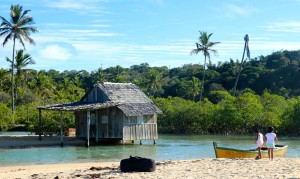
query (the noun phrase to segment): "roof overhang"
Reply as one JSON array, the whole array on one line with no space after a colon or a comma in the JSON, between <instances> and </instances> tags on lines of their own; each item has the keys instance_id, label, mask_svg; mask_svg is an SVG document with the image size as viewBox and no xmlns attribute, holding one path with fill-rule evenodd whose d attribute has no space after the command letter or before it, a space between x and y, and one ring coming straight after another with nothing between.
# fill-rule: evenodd
<instances>
[{"instance_id":1,"label":"roof overhang","mask_svg":"<svg viewBox=\"0 0 300 179\"><path fill-rule=\"evenodd\" d=\"M134 103L116 102L106 101L108 102L98 103L93 103L77 102L61 104L57 104L51 105L41 106L37 107L37 109L44 110L65 111L88 111L92 110L108 108L112 107L116 107L123 111L123 113L127 116L137 116L146 115L159 114L163 114L162 111L157 108L154 104L150 103Z\"/></svg>"},{"instance_id":2,"label":"roof overhang","mask_svg":"<svg viewBox=\"0 0 300 179\"><path fill-rule=\"evenodd\" d=\"M42 106L37 107L37 109L48 110L65 111L83 111L94 110L99 109L112 107L117 106L123 104L123 102L115 102L107 101L109 102L99 103L90 103L76 102L72 103L58 104Z\"/></svg>"}]
</instances>

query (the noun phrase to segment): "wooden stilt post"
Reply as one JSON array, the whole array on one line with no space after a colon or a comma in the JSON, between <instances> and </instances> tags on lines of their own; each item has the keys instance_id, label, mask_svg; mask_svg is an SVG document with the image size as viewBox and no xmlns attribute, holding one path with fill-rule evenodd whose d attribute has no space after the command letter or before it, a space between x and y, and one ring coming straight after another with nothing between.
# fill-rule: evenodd
<instances>
[{"instance_id":1,"label":"wooden stilt post","mask_svg":"<svg viewBox=\"0 0 300 179\"><path fill-rule=\"evenodd\" d=\"M98 110L96 110L96 117L95 121L96 133L96 142L98 142L98 134L99 136L98 131Z\"/></svg>"},{"instance_id":2,"label":"wooden stilt post","mask_svg":"<svg viewBox=\"0 0 300 179\"><path fill-rule=\"evenodd\" d=\"M95 138L96 137L95 141L98 142L98 134L99 136L98 131L98 111L96 108L96 112L95 116L96 114L95 121L95 125L96 131L95 134L96 132L95 136L96 134ZM94 95L95 98L94 99L96 103L98 100L98 88L95 88L95 97Z\"/></svg>"},{"instance_id":3,"label":"wooden stilt post","mask_svg":"<svg viewBox=\"0 0 300 179\"><path fill-rule=\"evenodd\" d=\"M86 140L86 147L89 147L89 141L90 127L90 111L87 111L87 126L86 131L87 129Z\"/></svg>"},{"instance_id":4,"label":"wooden stilt post","mask_svg":"<svg viewBox=\"0 0 300 179\"><path fill-rule=\"evenodd\" d=\"M63 135L64 137L63 130L62 117L62 111L60 111L60 135L61 147L63 147Z\"/></svg>"},{"instance_id":5,"label":"wooden stilt post","mask_svg":"<svg viewBox=\"0 0 300 179\"><path fill-rule=\"evenodd\" d=\"M156 140L154 138L153 144L156 145Z\"/></svg>"},{"instance_id":6,"label":"wooden stilt post","mask_svg":"<svg viewBox=\"0 0 300 179\"><path fill-rule=\"evenodd\" d=\"M41 124L42 116L41 109L39 109L39 117L38 130L39 140L42 140L41 133Z\"/></svg>"},{"instance_id":7,"label":"wooden stilt post","mask_svg":"<svg viewBox=\"0 0 300 179\"><path fill-rule=\"evenodd\" d=\"M142 145L142 140L140 140L140 145Z\"/></svg>"}]
</instances>

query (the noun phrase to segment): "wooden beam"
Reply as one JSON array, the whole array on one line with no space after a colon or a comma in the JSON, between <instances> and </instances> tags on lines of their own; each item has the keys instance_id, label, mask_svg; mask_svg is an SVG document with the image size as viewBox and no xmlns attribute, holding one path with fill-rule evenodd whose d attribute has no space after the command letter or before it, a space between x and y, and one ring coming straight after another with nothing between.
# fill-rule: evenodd
<instances>
[{"instance_id":1,"label":"wooden beam","mask_svg":"<svg viewBox=\"0 0 300 179\"><path fill-rule=\"evenodd\" d=\"M39 117L38 130L39 140L42 140L41 133L41 127L42 113L40 108L39 111Z\"/></svg>"},{"instance_id":2,"label":"wooden beam","mask_svg":"<svg viewBox=\"0 0 300 179\"><path fill-rule=\"evenodd\" d=\"M64 137L63 130L62 117L62 111L60 111L60 135L61 147L63 147L63 135Z\"/></svg>"},{"instance_id":3,"label":"wooden beam","mask_svg":"<svg viewBox=\"0 0 300 179\"><path fill-rule=\"evenodd\" d=\"M99 138L98 134L99 136L98 131L98 124L99 126L98 119L98 110L96 110L96 117L95 121L96 135L96 142L98 142L98 136Z\"/></svg>"},{"instance_id":4,"label":"wooden beam","mask_svg":"<svg viewBox=\"0 0 300 179\"><path fill-rule=\"evenodd\" d=\"M86 140L86 147L89 147L89 141L90 127L90 112L88 109L87 114L87 127L86 131L87 129Z\"/></svg>"}]
</instances>

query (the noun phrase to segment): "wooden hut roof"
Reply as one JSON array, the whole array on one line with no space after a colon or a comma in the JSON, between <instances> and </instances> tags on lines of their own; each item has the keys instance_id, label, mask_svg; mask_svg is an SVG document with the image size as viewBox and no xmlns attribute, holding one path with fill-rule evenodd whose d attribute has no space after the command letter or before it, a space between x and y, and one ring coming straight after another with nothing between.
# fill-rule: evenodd
<instances>
[{"instance_id":1,"label":"wooden hut roof","mask_svg":"<svg viewBox=\"0 0 300 179\"><path fill-rule=\"evenodd\" d=\"M153 102L140 90L140 88L135 85L131 83L112 83L106 82L104 83L99 83L96 85L95 86L101 89L108 97L110 101L117 102L121 101L127 103L149 103Z\"/></svg>"},{"instance_id":2,"label":"wooden hut roof","mask_svg":"<svg viewBox=\"0 0 300 179\"><path fill-rule=\"evenodd\" d=\"M126 116L138 116L143 115L162 114L162 111L158 109L148 97L135 85L131 83L114 83L107 82L103 83L99 83L95 85L93 89L98 88L108 97L108 101L90 103L84 102L91 90L87 92L79 102L65 104L51 105L39 107L37 109L54 110L77 111L82 110L92 110L96 109L107 108L115 106L122 110Z\"/></svg>"},{"instance_id":3,"label":"wooden hut roof","mask_svg":"<svg viewBox=\"0 0 300 179\"><path fill-rule=\"evenodd\" d=\"M162 114L162 110L161 112L156 106L151 103L126 103L124 104L116 106L123 111L126 116L136 116L147 115L158 114Z\"/></svg>"}]
</instances>

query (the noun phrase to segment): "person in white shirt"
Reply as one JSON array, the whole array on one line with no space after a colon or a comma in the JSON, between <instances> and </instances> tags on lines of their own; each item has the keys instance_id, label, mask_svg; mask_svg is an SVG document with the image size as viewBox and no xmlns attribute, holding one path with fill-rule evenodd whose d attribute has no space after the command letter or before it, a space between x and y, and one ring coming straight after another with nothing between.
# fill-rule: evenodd
<instances>
[{"instance_id":1,"label":"person in white shirt","mask_svg":"<svg viewBox=\"0 0 300 179\"><path fill-rule=\"evenodd\" d=\"M274 134L274 129L273 127L269 127L267 132L265 136L265 140L267 148L268 148L268 154L269 160L273 160L273 154L275 146L275 141L277 145L278 143L278 139L275 133Z\"/></svg>"},{"instance_id":2,"label":"person in white shirt","mask_svg":"<svg viewBox=\"0 0 300 179\"><path fill-rule=\"evenodd\" d=\"M258 153L257 159L261 159L262 158L261 151L262 146L263 148L264 142L263 135L260 131L260 130L257 129L255 132L256 134L256 141Z\"/></svg>"}]
</instances>

